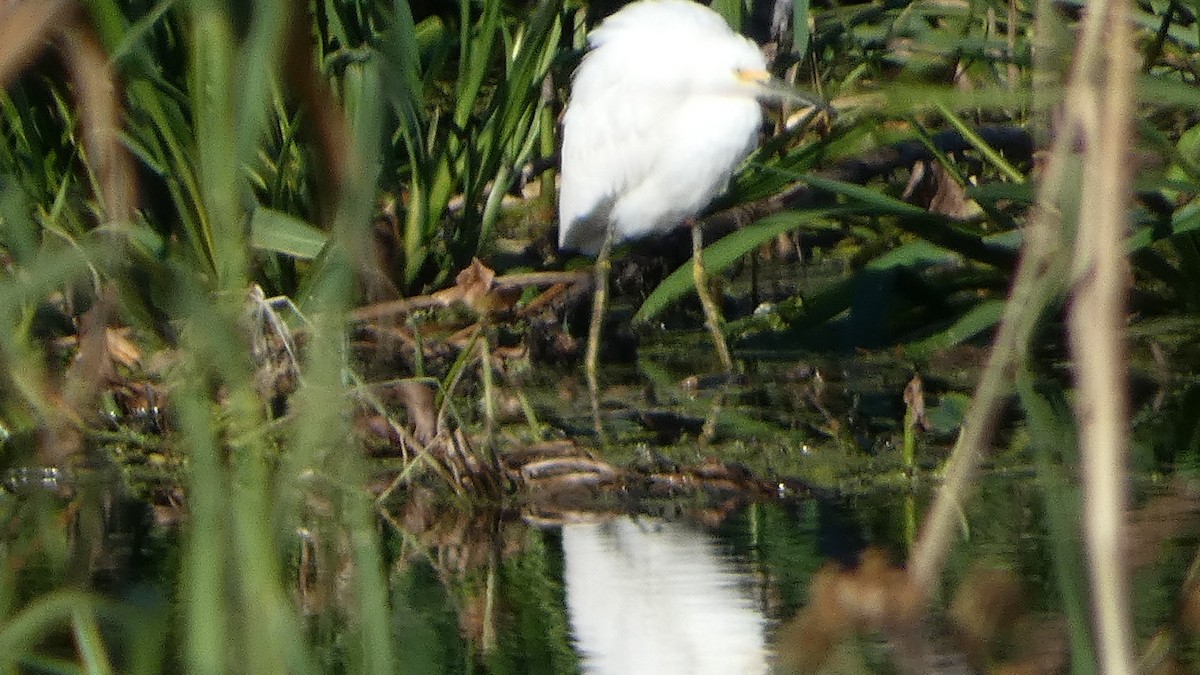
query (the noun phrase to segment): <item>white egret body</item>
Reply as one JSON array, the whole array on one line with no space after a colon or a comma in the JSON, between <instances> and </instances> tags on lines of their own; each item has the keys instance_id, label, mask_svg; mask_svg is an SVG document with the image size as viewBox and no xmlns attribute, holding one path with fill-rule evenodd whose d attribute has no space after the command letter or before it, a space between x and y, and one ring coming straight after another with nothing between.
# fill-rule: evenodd
<instances>
[{"instance_id":1,"label":"white egret body","mask_svg":"<svg viewBox=\"0 0 1200 675\"><path fill-rule=\"evenodd\" d=\"M570 99L564 117L559 216L559 248L597 256L594 302L586 356L586 372L596 432L603 439L596 374L612 242L664 233L697 216L727 185L735 168L755 146L763 115L756 97L767 94L766 61L754 43L732 31L718 13L688 0L639 0L614 13L589 35L590 50L575 73ZM693 229L693 278L721 364L729 372L734 367L720 327L719 310L709 291L700 253L702 245L699 229Z\"/></svg>"},{"instance_id":2,"label":"white egret body","mask_svg":"<svg viewBox=\"0 0 1200 675\"><path fill-rule=\"evenodd\" d=\"M560 197L559 248L596 255L610 226L615 242L668 231L700 213L726 186L735 168L755 146L763 114L757 101L767 77L765 59L753 42L733 32L716 12L689 0L640 0L613 14L588 36L591 49L576 72L564 121Z\"/></svg>"}]
</instances>

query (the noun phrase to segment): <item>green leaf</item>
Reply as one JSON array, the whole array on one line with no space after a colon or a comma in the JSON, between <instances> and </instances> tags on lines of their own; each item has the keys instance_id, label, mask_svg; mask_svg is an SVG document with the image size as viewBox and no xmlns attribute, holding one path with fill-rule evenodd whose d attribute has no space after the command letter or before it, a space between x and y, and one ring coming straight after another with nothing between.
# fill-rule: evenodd
<instances>
[{"instance_id":1,"label":"green leaf","mask_svg":"<svg viewBox=\"0 0 1200 675\"><path fill-rule=\"evenodd\" d=\"M906 345L906 352L918 358L940 350L955 346L993 327L1000 321L1005 303L1001 300L989 300L974 306L945 329L921 340Z\"/></svg>"},{"instance_id":2,"label":"green leaf","mask_svg":"<svg viewBox=\"0 0 1200 675\"><path fill-rule=\"evenodd\" d=\"M729 26L736 32L741 32L743 24L745 12L745 8L743 4L743 0L713 0L709 7L724 18Z\"/></svg>"},{"instance_id":3,"label":"green leaf","mask_svg":"<svg viewBox=\"0 0 1200 675\"><path fill-rule=\"evenodd\" d=\"M815 188L844 196L861 203L866 206L877 215L891 215L924 218L930 216L929 212L921 208L893 198L869 188L856 184L823 177L811 174L797 174L795 178L806 182Z\"/></svg>"},{"instance_id":4,"label":"green leaf","mask_svg":"<svg viewBox=\"0 0 1200 675\"><path fill-rule=\"evenodd\" d=\"M782 233L808 225L823 225L824 218L843 211L839 209L821 209L817 210L783 212L769 216L718 241L703 252L703 260L706 268L712 275L726 268L741 256ZM690 261L670 274L647 298L634 316L634 322L642 322L650 320L672 302L694 288L692 277L692 262Z\"/></svg>"},{"instance_id":5,"label":"green leaf","mask_svg":"<svg viewBox=\"0 0 1200 675\"><path fill-rule=\"evenodd\" d=\"M254 210L250 222L252 247L258 250L284 254L296 258L308 260L316 257L328 242L326 234L314 226L295 216L261 206Z\"/></svg>"},{"instance_id":6,"label":"green leaf","mask_svg":"<svg viewBox=\"0 0 1200 675\"><path fill-rule=\"evenodd\" d=\"M877 216L897 216L896 225L917 236L969 258L1000 267L1012 267L1015 263L1016 251L1008 240L1001 238L985 237L947 218L859 185L809 174L795 176L816 188L844 196L856 202L860 211Z\"/></svg>"},{"instance_id":7,"label":"green leaf","mask_svg":"<svg viewBox=\"0 0 1200 675\"><path fill-rule=\"evenodd\" d=\"M809 15L809 0L793 0L792 35L792 49L797 59L803 59L806 55L810 36L808 23Z\"/></svg>"},{"instance_id":8,"label":"green leaf","mask_svg":"<svg viewBox=\"0 0 1200 675\"><path fill-rule=\"evenodd\" d=\"M804 311L799 323L803 325L814 326L829 320L845 311L852 304L855 294L854 290L860 274L881 272L902 267L910 268L951 263L961 259L956 254L926 241L916 241L887 252L864 265L855 276L833 282L821 290L804 299Z\"/></svg>"}]
</instances>

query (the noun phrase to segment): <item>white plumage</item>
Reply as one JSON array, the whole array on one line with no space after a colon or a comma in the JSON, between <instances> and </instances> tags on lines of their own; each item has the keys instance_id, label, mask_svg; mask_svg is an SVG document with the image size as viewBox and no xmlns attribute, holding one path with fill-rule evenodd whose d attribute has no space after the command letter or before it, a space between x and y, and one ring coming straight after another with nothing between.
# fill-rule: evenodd
<instances>
[{"instance_id":1,"label":"white plumage","mask_svg":"<svg viewBox=\"0 0 1200 675\"><path fill-rule=\"evenodd\" d=\"M765 60L753 42L733 32L716 12L689 0L641 0L618 10L589 35L590 50L577 70L564 120L560 198L559 248L595 255L600 249L608 226L613 228L614 242L667 231L700 213L726 187L733 171L755 146L763 114L755 97L762 95L767 77Z\"/></svg>"},{"instance_id":2,"label":"white plumage","mask_svg":"<svg viewBox=\"0 0 1200 675\"><path fill-rule=\"evenodd\" d=\"M756 97L768 94L766 64L755 44L732 31L716 12L688 0L639 0L614 13L589 35L590 50L576 72L564 121L559 213L559 248L597 256L595 290L585 360L595 432L604 439L597 374L600 334L606 300L611 243L665 232L696 216L726 187L734 169L754 147L763 116ZM722 368L732 373L733 361L721 330L719 309L709 290L701 256L702 242L698 228L693 231L693 279Z\"/></svg>"}]
</instances>

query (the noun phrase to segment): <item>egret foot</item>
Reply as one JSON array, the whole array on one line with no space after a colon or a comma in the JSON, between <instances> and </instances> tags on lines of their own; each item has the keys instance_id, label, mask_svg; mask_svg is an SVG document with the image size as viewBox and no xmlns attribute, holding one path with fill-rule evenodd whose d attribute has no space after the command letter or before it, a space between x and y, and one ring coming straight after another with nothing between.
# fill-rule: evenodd
<instances>
[{"instance_id":1,"label":"egret foot","mask_svg":"<svg viewBox=\"0 0 1200 675\"><path fill-rule=\"evenodd\" d=\"M697 294L705 316L705 325L711 336L717 351L718 357L726 373L733 373L733 364L730 352L721 327L722 319L718 306L712 296L702 258L703 242L701 226L697 223L691 221L693 250L693 278Z\"/></svg>"}]
</instances>

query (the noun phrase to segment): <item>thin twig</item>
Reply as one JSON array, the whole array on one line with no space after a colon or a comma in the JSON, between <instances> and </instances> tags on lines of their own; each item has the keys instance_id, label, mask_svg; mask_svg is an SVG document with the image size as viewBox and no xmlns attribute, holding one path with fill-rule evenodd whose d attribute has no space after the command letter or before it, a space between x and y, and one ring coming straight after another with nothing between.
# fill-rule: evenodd
<instances>
[{"instance_id":1,"label":"thin twig","mask_svg":"<svg viewBox=\"0 0 1200 675\"><path fill-rule=\"evenodd\" d=\"M1062 289L1065 272L1058 226L1058 210L1051 208L1038 208L1026 229L1026 241L995 341L975 392L969 412L945 470L944 480L932 509L925 521L910 558L909 573L915 585L930 597L945 560L963 504L992 437L1000 410L1012 392L1013 378L1019 364L1025 360L1031 339L1043 313ZM1048 207L1055 201L1046 197L1057 194L1057 185L1044 184L1042 190L1044 204Z\"/></svg>"},{"instance_id":2,"label":"thin twig","mask_svg":"<svg viewBox=\"0 0 1200 675\"><path fill-rule=\"evenodd\" d=\"M1010 293L991 353L981 375L969 412L945 470L944 481L932 508L923 525L910 557L909 572L912 581L928 598L932 596L952 541L955 528L971 485L990 443L1001 408L1012 393L1014 375L1026 358L1030 341L1042 315L1064 288L1066 276L1066 258L1063 254L1060 205L1064 178L1077 139L1072 128L1065 128L1055 139L1025 234L1025 240Z\"/></svg>"},{"instance_id":3,"label":"thin twig","mask_svg":"<svg viewBox=\"0 0 1200 675\"><path fill-rule=\"evenodd\" d=\"M1063 124L1051 150L1014 285L996 341L965 424L946 471L946 479L913 552L909 572L913 580L929 597L945 560L960 508L990 440L998 408L1010 392L1015 365L1024 359L1036 321L1060 289L1063 263L1059 205L1078 213L1077 204L1068 202L1061 185L1076 146L1081 143L1088 150L1085 188L1079 198L1086 215L1071 221L1092 225L1087 234L1077 233L1078 250L1088 256L1082 267L1071 317L1081 327L1072 331L1079 364L1079 419L1088 489L1088 542L1103 671L1113 673L1133 672L1126 598L1127 578L1120 562L1120 526L1124 505L1122 487L1127 420L1126 399L1119 369L1124 362L1123 306L1126 283L1122 241L1130 195L1127 155L1132 85L1125 9L1110 9L1106 0L1093 3L1079 42L1069 84ZM1101 62L1105 52L1121 54ZM1117 43L1101 49L1100 40Z\"/></svg>"}]
</instances>

